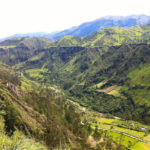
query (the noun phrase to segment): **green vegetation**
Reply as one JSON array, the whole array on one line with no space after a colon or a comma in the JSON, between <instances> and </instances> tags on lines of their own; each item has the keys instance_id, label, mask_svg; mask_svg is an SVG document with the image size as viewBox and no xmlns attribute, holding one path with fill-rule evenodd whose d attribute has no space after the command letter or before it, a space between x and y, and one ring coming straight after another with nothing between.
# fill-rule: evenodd
<instances>
[{"instance_id":1,"label":"green vegetation","mask_svg":"<svg viewBox=\"0 0 150 150\"><path fill-rule=\"evenodd\" d=\"M118 96L120 96L120 92L121 86L118 86L118 87L109 92L108 94L113 95L117 97Z\"/></svg>"},{"instance_id":2,"label":"green vegetation","mask_svg":"<svg viewBox=\"0 0 150 150\"><path fill-rule=\"evenodd\" d=\"M126 119L134 119L140 121L149 122L148 115L149 117L149 111L146 109L149 105L149 85L144 86L148 83L149 77L149 69L148 64L150 63L149 54L150 49L148 43L142 37L140 41L136 41L137 37L142 35L149 31L149 27L141 26L137 26L130 29L124 29L117 28L105 29L99 32L103 32L108 34L107 31L114 36L115 33L121 34L125 31L125 36L129 36L128 32L133 35L135 41L130 40L130 42L126 41L128 44L124 43L123 45L115 46L107 46L102 44L101 47L79 47L77 46L69 47L54 46L47 49L37 50L33 54L27 61L22 61L21 63L17 63L14 67L18 72L21 72L25 75L22 78L22 88L27 87L26 84L28 82L28 78L31 82L35 81L41 84L47 85L48 84L52 85L56 85L60 88L65 90L64 93L71 97L81 104L89 107L97 111L105 113L110 113L122 117ZM74 38L69 36L70 37L64 37L64 39L70 39ZM139 80L139 85L134 85L137 84L134 80ZM141 40L144 40L144 44L138 44L138 42L141 43ZM30 86L29 89L33 89ZM144 109L140 108L144 106ZM92 37L89 38L92 40ZM141 73L145 72L145 74Z\"/></svg>"},{"instance_id":3,"label":"green vegetation","mask_svg":"<svg viewBox=\"0 0 150 150\"><path fill-rule=\"evenodd\" d=\"M12 79L10 78L16 78L13 76L9 77L11 76L7 73L11 70L13 74L17 76L13 70L7 66L1 64L4 70L1 69L0 88L0 136L1 134L0 143L0 147L4 149L31 149L35 150L40 148L43 149L60 149L64 148L73 149L90 149L91 146L86 143L87 138L91 135L88 132L87 126L82 126L81 121L80 114L76 110L74 106L64 99L66 98L60 93L56 93L50 88L43 87L39 88L37 92L35 91L37 87L34 88L31 81L26 79L29 83L29 88L32 84L33 88L31 92L27 89L24 91L21 90L19 85L17 85L17 82L11 83ZM110 146L107 142L107 137L105 141L102 145L108 150ZM2 76L5 72L5 77L3 81L3 76ZM108 143L113 143L117 146L112 140ZM18 82L22 84L22 81ZM19 79L23 77L22 75Z\"/></svg>"},{"instance_id":4,"label":"green vegetation","mask_svg":"<svg viewBox=\"0 0 150 150\"><path fill-rule=\"evenodd\" d=\"M81 123L80 111L79 113L75 106L66 100L61 93L55 93L51 88L41 87L38 90L38 92L35 91L41 84L34 81L33 82L27 79L22 75L14 82L12 78L17 78L17 74L13 70L13 69L5 65L1 64L0 93L0 136L1 134L0 143L0 147L4 149L29 149L34 150L39 149L64 149L62 148L71 149L84 149L99 148L99 147L107 149L111 148L116 150L116 147L121 147L122 150L126 149L121 143L119 144L114 142L110 135L105 136L105 133L102 134L98 131L89 132L89 126L85 125L84 127ZM27 89L21 90L18 83L22 85L23 82L26 82ZM96 144L93 148L93 144L91 141L87 141L91 136ZM8 73L11 69L12 75L11 77ZM5 72L5 77L3 80L3 75ZM32 91L27 87L32 87ZM31 84L36 83L36 86ZM100 140L104 142L97 142ZM61 145L59 144L61 140ZM13 81L13 83L10 82Z\"/></svg>"},{"instance_id":5,"label":"green vegetation","mask_svg":"<svg viewBox=\"0 0 150 150\"><path fill-rule=\"evenodd\" d=\"M150 70L150 64L145 64L141 66L138 66L140 67L136 69L129 73L128 77L130 78L130 87L134 87L138 86L145 87L149 87L150 85L150 76L149 78Z\"/></svg>"},{"instance_id":6,"label":"green vegetation","mask_svg":"<svg viewBox=\"0 0 150 150\"><path fill-rule=\"evenodd\" d=\"M16 47L16 45L10 45L8 46L0 46L0 48L5 49L7 49Z\"/></svg>"},{"instance_id":7,"label":"green vegetation","mask_svg":"<svg viewBox=\"0 0 150 150\"><path fill-rule=\"evenodd\" d=\"M5 113L1 116L4 120L5 135L8 139L16 134L20 133L28 139L32 138L43 143L53 149L61 149L61 146L72 149L88 149L91 147L99 149L114 149L119 148L119 150L131 147L135 149L147 147L147 143L137 142L140 138L144 139L149 137L149 126L144 124L150 123L150 58L150 26L136 26L129 29L115 27L102 30L86 37L80 38L70 36L66 36L56 41L43 38L23 38L6 40L0 44L0 60L7 65L0 63L0 110ZM85 112L80 110L73 104L78 103L91 112ZM94 111L103 113L103 117L97 117L93 115ZM120 117L125 120L121 120L114 119L114 116ZM128 134L135 137L133 138L124 134ZM73 100L71 103L67 99Z\"/></svg>"},{"instance_id":8,"label":"green vegetation","mask_svg":"<svg viewBox=\"0 0 150 150\"><path fill-rule=\"evenodd\" d=\"M142 150L140 149L145 150L149 150L150 144L139 142L138 143L134 145L131 149L132 150ZM150 135L149 135L145 137L144 136L144 140L150 141Z\"/></svg>"},{"instance_id":9,"label":"green vegetation","mask_svg":"<svg viewBox=\"0 0 150 150\"><path fill-rule=\"evenodd\" d=\"M136 141L136 140L127 136L124 136L118 133L112 132L108 133L112 136L115 141L119 143L119 142L127 147L129 147L133 145L135 145Z\"/></svg>"},{"instance_id":10,"label":"green vegetation","mask_svg":"<svg viewBox=\"0 0 150 150\"><path fill-rule=\"evenodd\" d=\"M82 38L79 38L71 36L65 36L61 38L52 45L56 46L60 46L62 47L69 46L75 46L92 47L111 46L115 46L125 44L129 44L148 43L149 39L150 26L141 26L137 25L137 26L127 29L119 27L114 27L106 29L101 30L95 33Z\"/></svg>"},{"instance_id":11,"label":"green vegetation","mask_svg":"<svg viewBox=\"0 0 150 150\"><path fill-rule=\"evenodd\" d=\"M131 150L149 150L149 144L145 144L145 143L138 142L136 145L131 148Z\"/></svg>"},{"instance_id":12,"label":"green vegetation","mask_svg":"<svg viewBox=\"0 0 150 150\"><path fill-rule=\"evenodd\" d=\"M76 37L70 36L65 36L60 39L55 43L54 42L54 46L68 47L71 46L80 46L81 44L81 39Z\"/></svg>"},{"instance_id":13,"label":"green vegetation","mask_svg":"<svg viewBox=\"0 0 150 150\"><path fill-rule=\"evenodd\" d=\"M148 141L149 141L149 135L147 136L149 128L149 126L144 125L138 122L130 120L130 121L120 119L120 118L112 116L112 115L101 114L85 108L81 106L76 103L73 103L76 105L76 109L82 114L82 122L84 125L89 124L92 129L96 129L97 128L101 134L102 137L105 137L106 135L110 137L116 142L119 144L120 143L125 146L129 148L130 147L131 149L138 146L139 145L144 146L142 145L147 145L148 148L150 145L150 144L141 142L138 142L138 139L142 139ZM141 127L145 126L146 130L142 130ZM105 117L109 117L110 118L105 118Z\"/></svg>"},{"instance_id":14,"label":"green vegetation","mask_svg":"<svg viewBox=\"0 0 150 150\"><path fill-rule=\"evenodd\" d=\"M5 131L4 126L4 121L2 117L0 119L0 148L1 150L10 149L20 150L19 149L25 150L29 149L27 150L39 150L37 149L47 150L46 146L44 146L44 144L36 142L34 139L28 138L21 132L17 130L14 132L12 137L9 137L9 136L5 134L4 129Z\"/></svg>"}]
</instances>

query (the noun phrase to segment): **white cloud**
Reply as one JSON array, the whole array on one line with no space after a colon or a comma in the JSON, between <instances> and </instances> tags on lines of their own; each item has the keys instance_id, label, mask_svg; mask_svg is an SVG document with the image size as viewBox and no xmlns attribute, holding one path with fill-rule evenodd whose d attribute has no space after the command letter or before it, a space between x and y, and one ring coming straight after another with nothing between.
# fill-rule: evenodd
<instances>
[{"instance_id":1,"label":"white cloud","mask_svg":"<svg viewBox=\"0 0 150 150\"><path fill-rule=\"evenodd\" d=\"M78 25L83 22L99 18L99 17L109 15L120 15L141 14L145 14L150 15L149 2L148 0L125 0L127 1L119 0L0 0L0 17L1 21L0 26L0 37L2 37L17 33L34 32L51 32L56 30L60 30L76 25Z\"/></svg>"}]
</instances>

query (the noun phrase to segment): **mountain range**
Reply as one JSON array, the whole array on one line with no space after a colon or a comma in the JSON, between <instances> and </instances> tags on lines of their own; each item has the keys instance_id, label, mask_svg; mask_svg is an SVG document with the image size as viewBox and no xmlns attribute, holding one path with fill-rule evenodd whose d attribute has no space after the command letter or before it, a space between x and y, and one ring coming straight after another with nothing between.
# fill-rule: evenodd
<instances>
[{"instance_id":1,"label":"mountain range","mask_svg":"<svg viewBox=\"0 0 150 150\"><path fill-rule=\"evenodd\" d=\"M102 17L93 21L82 23L81 25L72 27L72 28L60 31L50 33L46 33L42 32L34 33L17 34L10 36L12 37L7 37L3 39L0 39L0 41L3 41L10 38L25 37L45 37L51 39L56 40L62 37L67 35L71 35L77 37L83 37L96 32L102 29L107 28L113 27L116 26L125 28L129 28L136 25L145 25L150 23L150 16L147 16L143 14L142 15L138 15L122 16L110 16Z\"/></svg>"},{"instance_id":2,"label":"mountain range","mask_svg":"<svg viewBox=\"0 0 150 150\"><path fill-rule=\"evenodd\" d=\"M96 20L84 23L76 27L59 32L53 35L52 36L53 39L58 39L66 35L70 35L78 37L83 37L98 31L105 28L108 28L116 26L120 27L129 28L136 25L145 25L150 23L150 16L142 15L133 15L124 17L120 16L109 16L100 18Z\"/></svg>"}]
</instances>

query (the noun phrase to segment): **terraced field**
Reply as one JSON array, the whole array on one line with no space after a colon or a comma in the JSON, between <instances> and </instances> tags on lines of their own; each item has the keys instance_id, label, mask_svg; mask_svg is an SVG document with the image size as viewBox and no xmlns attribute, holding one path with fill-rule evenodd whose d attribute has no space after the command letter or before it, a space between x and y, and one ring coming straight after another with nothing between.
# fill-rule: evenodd
<instances>
[{"instance_id":1,"label":"terraced field","mask_svg":"<svg viewBox=\"0 0 150 150\"><path fill-rule=\"evenodd\" d=\"M107 134L112 137L115 141L119 143L120 141L124 145L128 147L129 145L131 146L131 150L149 150L150 146L150 134L147 135L147 132L150 127L150 126L146 125L143 124L135 121L129 120L128 121L114 116L110 116L113 118L105 118L108 117L104 114L99 113L97 112L91 111L88 109L79 105L79 104L70 100L69 101L75 105L77 110L82 114L82 122L80 122L84 125L86 125L86 123L90 124L92 129L94 130L97 126L98 128L98 129L103 131L107 131Z\"/></svg>"}]
</instances>

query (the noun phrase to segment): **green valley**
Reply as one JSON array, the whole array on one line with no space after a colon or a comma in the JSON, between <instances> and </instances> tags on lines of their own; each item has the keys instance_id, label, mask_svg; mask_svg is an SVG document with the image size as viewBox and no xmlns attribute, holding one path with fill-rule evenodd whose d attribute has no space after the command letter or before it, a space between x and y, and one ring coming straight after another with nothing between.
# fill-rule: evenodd
<instances>
[{"instance_id":1,"label":"green valley","mask_svg":"<svg viewBox=\"0 0 150 150\"><path fill-rule=\"evenodd\" d=\"M45 38L38 37L34 38L25 37L8 39L0 43L0 79L0 133L4 140L0 139L0 146L8 148L24 149L19 145L27 146L33 144L33 149L37 149L38 145L42 149L86 150L101 149L123 150L127 149L136 150L140 149L147 150L150 145L150 87L150 25L140 26L139 25L130 28L112 27L101 30L85 37L81 37L65 36L55 41ZM22 137L19 141L19 137Z\"/></svg>"}]
</instances>

